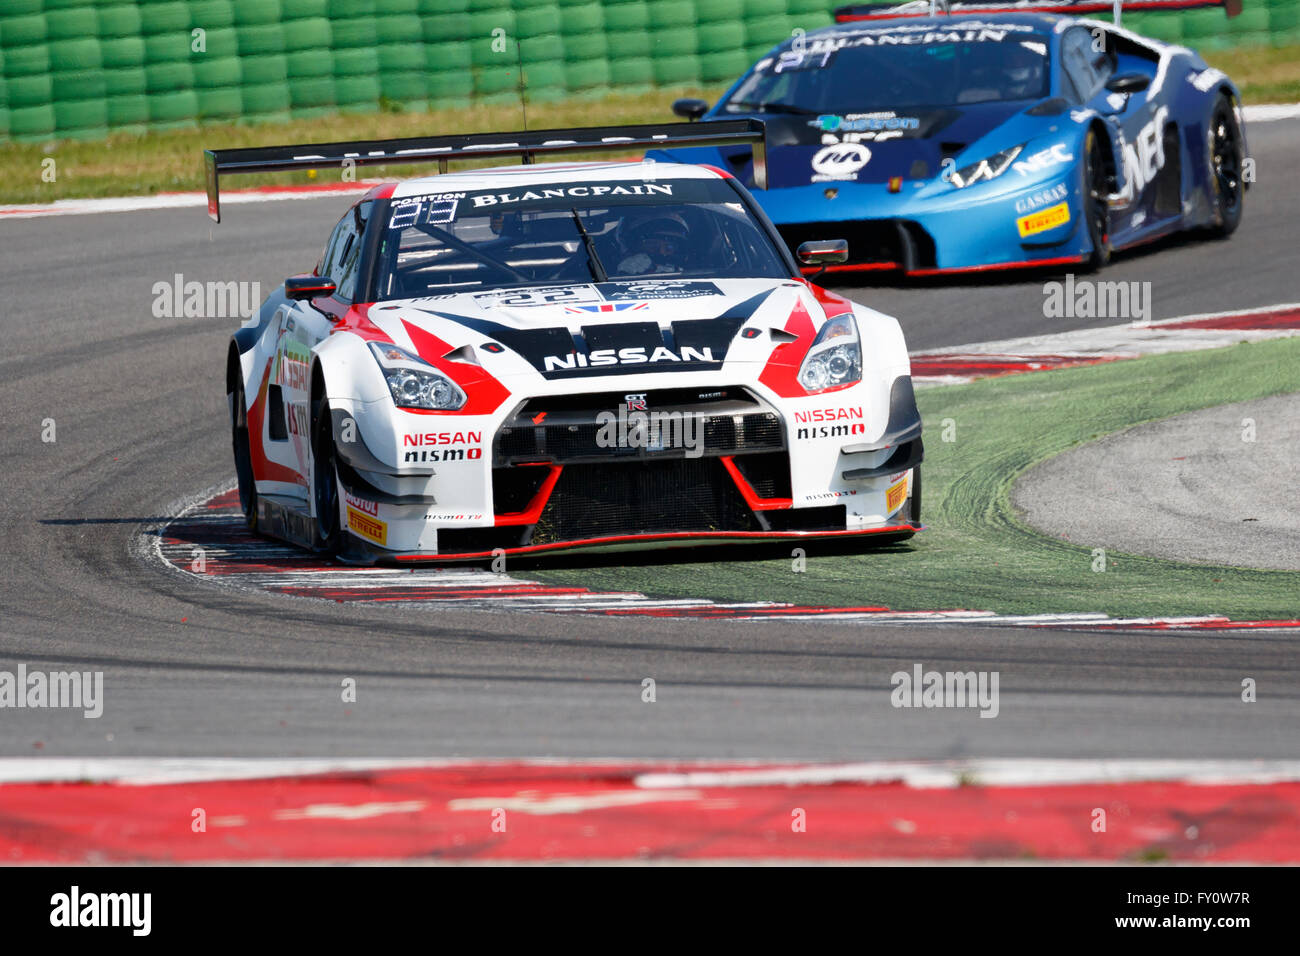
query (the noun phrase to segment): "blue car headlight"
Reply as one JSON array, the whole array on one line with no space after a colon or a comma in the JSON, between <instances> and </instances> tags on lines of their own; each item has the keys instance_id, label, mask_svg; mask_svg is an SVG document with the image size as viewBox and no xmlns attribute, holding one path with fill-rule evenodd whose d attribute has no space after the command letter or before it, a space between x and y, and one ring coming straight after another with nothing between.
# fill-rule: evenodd
<instances>
[{"instance_id":1,"label":"blue car headlight","mask_svg":"<svg viewBox=\"0 0 1300 956\"><path fill-rule=\"evenodd\" d=\"M992 180L1005 173L1024 148L1024 143L998 152L977 162L950 173L947 178L956 188L964 188L979 182Z\"/></svg>"},{"instance_id":2,"label":"blue car headlight","mask_svg":"<svg viewBox=\"0 0 1300 956\"><path fill-rule=\"evenodd\" d=\"M829 319L821 329L803 362L799 374L799 382L809 393L823 391L830 388L854 383L861 380L862 372L861 348L856 323L850 312Z\"/></svg>"},{"instance_id":3,"label":"blue car headlight","mask_svg":"<svg viewBox=\"0 0 1300 956\"><path fill-rule=\"evenodd\" d=\"M400 407L440 410L457 410L465 404L466 397L457 385L420 358L394 345L371 342L370 348L380 366L395 404Z\"/></svg>"}]
</instances>

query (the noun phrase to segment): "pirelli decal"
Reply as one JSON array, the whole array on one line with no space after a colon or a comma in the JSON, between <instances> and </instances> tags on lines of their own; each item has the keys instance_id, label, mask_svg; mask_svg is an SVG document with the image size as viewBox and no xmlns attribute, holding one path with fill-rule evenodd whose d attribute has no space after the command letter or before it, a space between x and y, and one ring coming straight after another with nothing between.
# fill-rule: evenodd
<instances>
[{"instance_id":1,"label":"pirelli decal","mask_svg":"<svg viewBox=\"0 0 1300 956\"><path fill-rule=\"evenodd\" d=\"M347 508L348 524L349 529L361 537L380 545L386 545L387 533L387 523L364 513L349 505Z\"/></svg>"},{"instance_id":2,"label":"pirelli decal","mask_svg":"<svg viewBox=\"0 0 1300 956\"><path fill-rule=\"evenodd\" d=\"M1018 218L1017 223L1020 237L1025 238L1051 229L1069 222L1070 218L1068 203L1063 202L1043 210Z\"/></svg>"},{"instance_id":3,"label":"pirelli decal","mask_svg":"<svg viewBox=\"0 0 1300 956\"><path fill-rule=\"evenodd\" d=\"M887 513L891 513L901 506L906 499L907 491L907 478L905 477L887 489Z\"/></svg>"}]
</instances>

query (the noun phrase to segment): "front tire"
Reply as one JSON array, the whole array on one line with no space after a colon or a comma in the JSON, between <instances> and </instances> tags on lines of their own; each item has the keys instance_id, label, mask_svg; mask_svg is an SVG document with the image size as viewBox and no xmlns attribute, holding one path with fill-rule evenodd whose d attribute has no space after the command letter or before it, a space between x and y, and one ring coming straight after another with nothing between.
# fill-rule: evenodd
<instances>
[{"instance_id":1,"label":"front tire","mask_svg":"<svg viewBox=\"0 0 1300 956\"><path fill-rule=\"evenodd\" d=\"M258 531L258 499L251 461L251 451L247 409L243 383L241 378L236 381L234 390L230 397L232 405L232 443L240 504L246 526L251 531Z\"/></svg>"},{"instance_id":2,"label":"front tire","mask_svg":"<svg viewBox=\"0 0 1300 956\"><path fill-rule=\"evenodd\" d=\"M1107 179L1101 141L1094 130L1090 129L1086 134L1083 151L1084 159L1081 165L1083 185L1083 211L1092 249L1085 261L1085 267L1089 272L1101 269L1110 261L1111 253L1109 238L1109 183Z\"/></svg>"},{"instance_id":3,"label":"front tire","mask_svg":"<svg viewBox=\"0 0 1300 956\"><path fill-rule=\"evenodd\" d=\"M343 533L339 516L340 509L336 463L336 450L332 426L332 419L327 399L322 396L314 408L312 439L313 466L312 470L313 498L316 515L316 548L330 555L337 555L343 547Z\"/></svg>"},{"instance_id":4,"label":"front tire","mask_svg":"<svg viewBox=\"0 0 1300 956\"><path fill-rule=\"evenodd\" d=\"M1214 237L1225 238L1229 236L1239 227L1244 207L1243 149L1241 132L1229 99L1221 97L1216 106L1211 123L1209 139L1210 170L1215 199L1214 204L1215 220L1209 231Z\"/></svg>"}]
</instances>

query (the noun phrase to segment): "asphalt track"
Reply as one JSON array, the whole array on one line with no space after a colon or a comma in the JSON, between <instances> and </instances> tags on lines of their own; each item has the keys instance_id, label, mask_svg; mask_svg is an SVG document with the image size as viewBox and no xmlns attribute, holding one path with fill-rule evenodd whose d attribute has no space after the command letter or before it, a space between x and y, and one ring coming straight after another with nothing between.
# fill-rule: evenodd
<instances>
[{"instance_id":1,"label":"asphalt track","mask_svg":"<svg viewBox=\"0 0 1300 956\"><path fill-rule=\"evenodd\" d=\"M222 373L231 320L155 318L151 310L155 282L255 280L267 291L288 274L309 268L342 203L338 198L235 207L216 228L196 209L28 220L0 224L0 394L4 415L0 518L0 668L103 670L106 713L95 721L70 711L6 710L0 713L0 754L90 756L502 756L850 759L998 756L1294 757L1300 720L1300 655L1293 633L1101 633L983 629L968 625L890 627L815 622L742 624L710 620L608 619L329 604L199 586L138 558L131 548L135 530L183 497L226 482L231 469ZM1230 242L1172 242L1118 258L1104 278L1152 282L1153 318L1292 302L1300 199L1289 171L1300 140L1300 122L1255 125L1250 132L1259 175L1241 230ZM913 350L1115 322L1043 318L1043 276L848 290L854 298L902 316ZM974 711L893 710L889 675L920 662L928 669L996 669L1001 674L1001 714L985 721ZM1239 700L1244 677L1258 681L1258 703ZM357 702L341 703L340 681L356 678ZM657 681L657 702L640 699L645 677ZM55 442L41 441L46 419L55 421Z\"/></svg>"},{"instance_id":2,"label":"asphalt track","mask_svg":"<svg viewBox=\"0 0 1300 956\"><path fill-rule=\"evenodd\" d=\"M1029 524L1047 533L1112 549L1194 563L1288 570L1300 570L1300 509L1294 507L1300 483L1300 395L1290 394L1262 400L1216 407L1133 428L1064 453L1030 470L1016 483L1011 499ZM1088 509L1070 506L1079 500L1093 503Z\"/></svg>"}]
</instances>

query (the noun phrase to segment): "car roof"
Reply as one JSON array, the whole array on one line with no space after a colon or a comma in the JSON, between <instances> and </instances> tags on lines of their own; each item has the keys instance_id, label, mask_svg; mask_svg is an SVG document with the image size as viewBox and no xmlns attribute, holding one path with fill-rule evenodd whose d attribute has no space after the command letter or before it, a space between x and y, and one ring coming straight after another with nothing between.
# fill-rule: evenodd
<instances>
[{"instance_id":1,"label":"car roof","mask_svg":"<svg viewBox=\"0 0 1300 956\"><path fill-rule=\"evenodd\" d=\"M648 182L693 179L722 179L722 173L705 166L649 161L610 162L606 161L514 165L457 171L407 180L398 184L392 194L393 198L428 194L432 192L470 191L495 188L597 182Z\"/></svg>"}]
</instances>

